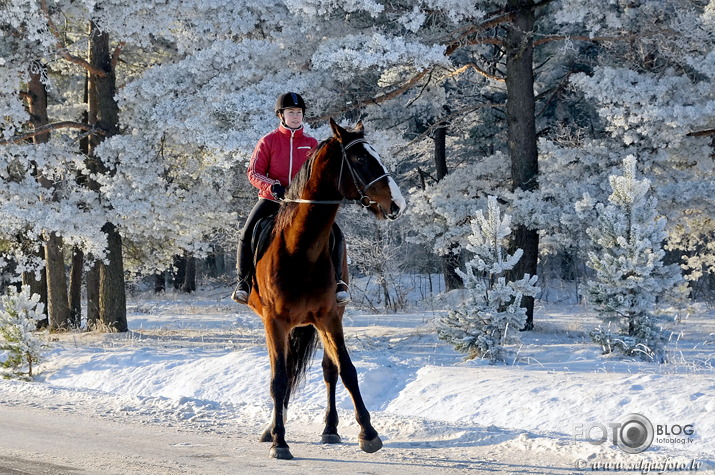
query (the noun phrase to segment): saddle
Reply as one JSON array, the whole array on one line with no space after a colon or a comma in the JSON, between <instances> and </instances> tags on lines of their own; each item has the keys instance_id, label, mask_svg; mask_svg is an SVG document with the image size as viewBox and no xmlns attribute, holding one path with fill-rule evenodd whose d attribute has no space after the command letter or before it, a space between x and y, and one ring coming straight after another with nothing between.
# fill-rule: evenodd
<instances>
[{"instance_id":1,"label":"saddle","mask_svg":"<svg viewBox=\"0 0 715 475\"><path fill-rule=\"evenodd\" d=\"M252 233L251 242L251 247L253 258L253 264L254 270L257 263L263 255L271 241L273 228L274 230L276 214L272 214L258 220L255 225ZM331 228L329 243L329 251L332 255L336 242L335 235Z\"/></svg>"},{"instance_id":2,"label":"saddle","mask_svg":"<svg viewBox=\"0 0 715 475\"><path fill-rule=\"evenodd\" d=\"M272 214L258 220L253 229L251 241L251 246L253 257L253 264L254 270L257 263L265 252L270 242L270 240L275 223L276 214Z\"/></svg>"}]
</instances>

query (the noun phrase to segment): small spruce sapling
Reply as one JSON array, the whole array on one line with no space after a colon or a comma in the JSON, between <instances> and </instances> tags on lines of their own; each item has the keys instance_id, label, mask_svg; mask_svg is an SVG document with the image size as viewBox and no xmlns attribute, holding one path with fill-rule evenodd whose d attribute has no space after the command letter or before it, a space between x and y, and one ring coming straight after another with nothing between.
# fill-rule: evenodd
<instances>
[{"instance_id":1,"label":"small spruce sapling","mask_svg":"<svg viewBox=\"0 0 715 475\"><path fill-rule=\"evenodd\" d=\"M624 176L612 175L608 178L613 192L608 199L610 204L594 203L587 194L575 206L582 218L593 220L595 211L595 225L586 229L595 250L589 252L587 265L595 271L595 278L585 284L583 293L594 307L604 324L591 332L591 338L602 346L604 354L618 350L627 355L663 361L666 337L662 327L663 316L655 314L656 304L683 293L684 283L678 265L663 265L664 252L661 246L666 237L666 218L657 216L657 199L648 196L651 182L647 179L636 180L636 158L630 155L623 160Z\"/></svg>"},{"instance_id":2,"label":"small spruce sapling","mask_svg":"<svg viewBox=\"0 0 715 475\"><path fill-rule=\"evenodd\" d=\"M467 353L467 360L482 356L492 362L507 361L509 354L504 345L518 343L520 330L526 322L526 309L520 306L522 296L535 296L538 290L536 286L537 276L526 275L518 281L507 281L506 273L514 267L524 252L519 248L511 255L507 250L507 239L510 234L511 215L505 214L502 218L496 197L491 195L488 199L488 210L487 217L480 209L471 223L472 233L465 248L473 253L474 257L466 263L464 271L456 270L464 281L468 297L459 307L437 321L437 327L439 338L453 345L458 351Z\"/></svg>"},{"instance_id":3,"label":"small spruce sapling","mask_svg":"<svg viewBox=\"0 0 715 475\"><path fill-rule=\"evenodd\" d=\"M37 321L45 318L43 312L44 306L39 300L39 295L35 294L31 295L29 286L23 286L19 294L14 287L9 287L7 295L1 298L2 304L0 311L0 351L6 352L6 359L0 365L10 370L10 376L32 379L33 375L33 370L40 361L44 345L42 341L36 334ZM26 372L21 371L26 367Z\"/></svg>"}]
</instances>

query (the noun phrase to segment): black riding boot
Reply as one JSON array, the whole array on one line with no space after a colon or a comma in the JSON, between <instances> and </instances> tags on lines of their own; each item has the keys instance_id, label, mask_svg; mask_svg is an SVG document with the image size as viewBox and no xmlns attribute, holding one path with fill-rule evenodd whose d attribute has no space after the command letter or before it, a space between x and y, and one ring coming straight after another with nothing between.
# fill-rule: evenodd
<instances>
[{"instance_id":1,"label":"black riding boot","mask_svg":"<svg viewBox=\"0 0 715 475\"><path fill-rule=\"evenodd\" d=\"M237 285L232 295L232 299L238 303L247 304L250 293L250 281L253 270L253 258L251 250L250 240L243 239L239 239L237 262Z\"/></svg>"},{"instance_id":2,"label":"black riding boot","mask_svg":"<svg viewBox=\"0 0 715 475\"><path fill-rule=\"evenodd\" d=\"M254 271L253 264L253 255L251 243L254 228L257 222L262 218L276 212L279 208L279 204L273 201L261 198L254 206L246 220L244 227L239 237L237 249L237 273L238 281L237 286L232 295L232 299L238 303L247 304L250 293L251 280Z\"/></svg>"},{"instance_id":3,"label":"black riding boot","mask_svg":"<svg viewBox=\"0 0 715 475\"><path fill-rule=\"evenodd\" d=\"M342 266L345 255L345 244L342 232L338 226L334 223L333 230L335 241L332 253L332 258L334 263L337 286L336 291L336 299L338 306L344 306L351 301L351 297L347 283L343 279L343 270Z\"/></svg>"}]
</instances>

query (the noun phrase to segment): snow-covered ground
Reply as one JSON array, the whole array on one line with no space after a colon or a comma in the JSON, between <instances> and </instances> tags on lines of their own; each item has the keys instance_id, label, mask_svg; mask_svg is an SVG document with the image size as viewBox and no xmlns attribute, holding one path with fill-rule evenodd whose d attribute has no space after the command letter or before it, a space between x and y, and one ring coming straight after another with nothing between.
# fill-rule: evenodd
<instances>
[{"instance_id":1,"label":"snow-covered ground","mask_svg":"<svg viewBox=\"0 0 715 475\"><path fill-rule=\"evenodd\" d=\"M538 303L534 332L525 332L516 359L509 365L491 365L485 361L468 361L436 337L432 320L445 310L423 310L392 314L372 314L349 307L345 319L346 334L353 361L358 369L363 396L386 447L379 453L399 461L401 456L425 449L434 460L474 449L496 461L507 461L517 453L542 454L545 460L562 460L561 467L551 473L564 473L627 468L653 472L696 468L699 474L715 469L715 317L704 306L672 328L679 332L670 345L670 362L653 364L602 355L587 333L597 322L584 306ZM73 333L54 335L36 382L0 381L0 406L42 405L44 401L81 408L82 415L200 432L245 437L254 442L269 419L271 403L268 391L269 367L260 320L246 308L228 300L229 288L207 289L191 295L136 295L129 300L129 334ZM293 443L319 441L325 400L318 352L304 384L291 402L286 437L297 460L307 448ZM652 445L642 453L630 454L613 444L613 439L634 433L620 430L621 425L637 431L644 427L643 416L653 425ZM338 397L344 446L355 447L358 429L352 414L352 402L341 385ZM455 462L450 468L476 468ZM333 452L325 448L320 457L329 458ZM536 472L548 473L550 468L542 465ZM362 460L371 456L349 451ZM445 306L435 303L421 307L439 308ZM489 470L500 471L498 463ZM599 444L602 434L608 441Z\"/></svg>"}]
</instances>

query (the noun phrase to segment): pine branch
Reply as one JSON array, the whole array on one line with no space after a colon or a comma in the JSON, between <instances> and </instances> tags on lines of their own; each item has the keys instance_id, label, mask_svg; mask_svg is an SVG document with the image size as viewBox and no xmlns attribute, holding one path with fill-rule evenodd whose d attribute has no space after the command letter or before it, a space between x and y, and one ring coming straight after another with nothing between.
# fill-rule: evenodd
<instances>
[{"instance_id":1,"label":"pine branch","mask_svg":"<svg viewBox=\"0 0 715 475\"><path fill-rule=\"evenodd\" d=\"M111 63L110 63L113 70L115 69L117 64L119 60L119 56L121 53L123 49L127 42L121 41L115 49L112 55L111 59Z\"/></svg>"},{"instance_id":2,"label":"pine branch","mask_svg":"<svg viewBox=\"0 0 715 475\"><path fill-rule=\"evenodd\" d=\"M471 62L467 64L450 73L447 77L450 77L458 75L466 71L467 69L472 68L479 74L490 80L501 82L505 82L505 78L495 76L487 72L481 68L474 62Z\"/></svg>"},{"instance_id":3,"label":"pine branch","mask_svg":"<svg viewBox=\"0 0 715 475\"><path fill-rule=\"evenodd\" d=\"M706 130L696 131L688 133L687 136L694 137L698 137L715 136L715 129L708 129Z\"/></svg>"},{"instance_id":4,"label":"pine branch","mask_svg":"<svg viewBox=\"0 0 715 475\"><path fill-rule=\"evenodd\" d=\"M92 75L103 78L107 77L107 72L101 69L93 67L89 62L82 58L70 54L67 50L66 45L59 31L51 17L46 0L41 0L40 3L42 12L43 12L46 18L48 27L50 31L57 40L58 48L59 46L58 52L61 57L70 62L79 65ZM122 48L118 48L119 52Z\"/></svg>"},{"instance_id":5,"label":"pine branch","mask_svg":"<svg viewBox=\"0 0 715 475\"><path fill-rule=\"evenodd\" d=\"M430 126L424 131L416 137L399 149L398 153L399 153L407 149L411 146L434 133L435 129L442 127L444 123L450 123L456 118L484 108L498 108L503 106L503 104L493 103L483 103L459 109L442 118Z\"/></svg>"},{"instance_id":6,"label":"pine branch","mask_svg":"<svg viewBox=\"0 0 715 475\"><path fill-rule=\"evenodd\" d=\"M666 29L662 30L630 35L615 36L593 37L577 35L556 35L542 38L534 41L534 46L540 46L549 42L569 40L572 41L597 42L610 42L631 41L660 35L671 36L676 36L677 34L674 30Z\"/></svg>"},{"instance_id":7,"label":"pine branch","mask_svg":"<svg viewBox=\"0 0 715 475\"><path fill-rule=\"evenodd\" d=\"M467 45L488 44L502 45L502 41L496 38L478 38L476 35L482 32L496 27L511 20L513 14L499 11L490 15L489 19L464 31L455 39L450 40L445 47L445 56L449 56L462 47ZM331 117L360 109L366 105L377 105L390 100L402 94L417 84L427 76L432 74L434 68L421 71L395 89L373 98L367 98L355 101L347 107L327 113L317 117L307 118L306 122L312 124L324 121ZM497 81L504 81L488 73L474 63L470 63L452 74L459 74L470 67L484 76Z\"/></svg>"},{"instance_id":8,"label":"pine branch","mask_svg":"<svg viewBox=\"0 0 715 475\"><path fill-rule=\"evenodd\" d=\"M67 128L83 130L94 134L105 135L106 133L103 129L88 124L70 121L62 121L60 122L54 123L39 127L32 131L24 134L12 137L6 140L0 140L0 145L6 145L12 143L17 143L41 135L45 134L57 129Z\"/></svg>"},{"instance_id":9,"label":"pine branch","mask_svg":"<svg viewBox=\"0 0 715 475\"><path fill-rule=\"evenodd\" d=\"M504 42L495 38L478 38L477 35L482 32L496 27L512 20L513 13L497 12L491 18L483 22L468 29L454 40L447 44L445 54L449 56L462 47L467 45L486 44L493 44L500 45Z\"/></svg>"},{"instance_id":10,"label":"pine branch","mask_svg":"<svg viewBox=\"0 0 715 475\"><path fill-rule=\"evenodd\" d=\"M427 69L420 72L404 83L400 86L388 92L376 97L355 101L347 107L337 110L332 111L323 115L306 119L306 122L313 124L324 121L334 116L343 114L347 112L358 110L366 105L378 105L402 94L412 87L427 75L431 73L432 69Z\"/></svg>"}]
</instances>

